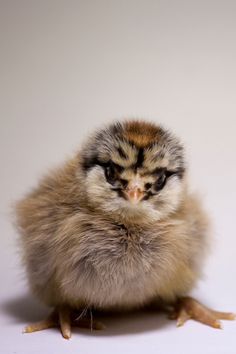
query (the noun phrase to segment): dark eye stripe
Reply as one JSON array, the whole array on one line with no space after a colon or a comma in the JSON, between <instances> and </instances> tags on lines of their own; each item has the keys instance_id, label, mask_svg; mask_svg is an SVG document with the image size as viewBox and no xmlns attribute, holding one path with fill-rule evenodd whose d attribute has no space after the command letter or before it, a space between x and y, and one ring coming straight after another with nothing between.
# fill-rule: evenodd
<instances>
[{"instance_id":1,"label":"dark eye stripe","mask_svg":"<svg viewBox=\"0 0 236 354\"><path fill-rule=\"evenodd\" d=\"M152 174L150 175L157 175L161 174L166 171L166 168L162 168L158 167L148 173Z\"/></svg>"},{"instance_id":2,"label":"dark eye stripe","mask_svg":"<svg viewBox=\"0 0 236 354\"><path fill-rule=\"evenodd\" d=\"M182 178L185 171L184 168L179 168L179 169L174 171L172 170L168 170L165 168L157 168L155 169L148 174L155 175L162 175L160 174L165 173L166 177L168 178L173 175L177 175L180 178Z\"/></svg>"},{"instance_id":3,"label":"dark eye stripe","mask_svg":"<svg viewBox=\"0 0 236 354\"><path fill-rule=\"evenodd\" d=\"M104 164L101 163L96 156L93 157L89 159L85 159L85 157L82 163L82 167L85 172L86 172L95 166L98 165L105 167Z\"/></svg>"},{"instance_id":4,"label":"dark eye stripe","mask_svg":"<svg viewBox=\"0 0 236 354\"><path fill-rule=\"evenodd\" d=\"M184 168L179 168L178 170L174 171L166 170L166 177L168 178L172 176L172 175L176 175L177 176L181 179L182 179L184 174L185 170Z\"/></svg>"},{"instance_id":5,"label":"dark eye stripe","mask_svg":"<svg viewBox=\"0 0 236 354\"><path fill-rule=\"evenodd\" d=\"M111 164L114 166L117 171L121 173L124 169L124 167L117 164L111 161L109 161L105 162L100 160L95 156L90 159L84 159L82 166L85 172L86 172L92 168L96 166L100 166L104 168L105 169Z\"/></svg>"}]
</instances>

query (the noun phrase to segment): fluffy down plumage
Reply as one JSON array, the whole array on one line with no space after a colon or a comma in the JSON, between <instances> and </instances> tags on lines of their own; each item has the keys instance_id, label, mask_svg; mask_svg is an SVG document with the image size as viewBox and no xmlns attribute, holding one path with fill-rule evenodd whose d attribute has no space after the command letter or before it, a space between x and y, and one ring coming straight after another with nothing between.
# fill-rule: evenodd
<instances>
[{"instance_id":1,"label":"fluffy down plumage","mask_svg":"<svg viewBox=\"0 0 236 354\"><path fill-rule=\"evenodd\" d=\"M73 158L41 180L36 188L16 205L17 223L21 236L23 256L30 287L35 295L43 302L53 307L65 305L75 308L86 306L98 308L132 308L141 306L151 301L160 299L169 302L187 294L194 286L200 275L207 242L208 224L206 217L197 198L189 193L186 180L186 165L184 159L183 148L176 137L161 127L144 121L126 121L109 125L92 135ZM143 193L140 201L129 199L125 191L131 192L135 188Z\"/></svg>"}]
</instances>

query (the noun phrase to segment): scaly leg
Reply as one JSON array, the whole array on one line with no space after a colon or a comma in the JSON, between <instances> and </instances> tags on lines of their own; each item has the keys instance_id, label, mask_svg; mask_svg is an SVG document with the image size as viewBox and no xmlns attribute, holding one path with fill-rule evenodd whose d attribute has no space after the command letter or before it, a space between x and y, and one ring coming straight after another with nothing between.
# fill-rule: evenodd
<instances>
[{"instance_id":1,"label":"scaly leg","mask_svg":"<svg viewBox=\"0 0 236 354\"><path fill-rule=\"evenodd\" d=\"M208 308L200 303L196 300L190 297L184 297L180 299L177 302L174 307L174 311L171 315L172 318L177 319L177 327L182 326L187 320L192 319L215 328L222 328L220 320L232 320L236 319L236 315L233 313L215 311Z\"/></svg>"}]
</instances>

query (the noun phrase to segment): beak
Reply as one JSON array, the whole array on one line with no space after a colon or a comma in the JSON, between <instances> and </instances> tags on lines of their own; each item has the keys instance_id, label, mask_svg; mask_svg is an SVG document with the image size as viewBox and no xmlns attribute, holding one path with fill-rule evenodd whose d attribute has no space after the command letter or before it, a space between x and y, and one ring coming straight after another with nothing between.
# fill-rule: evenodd
<instances>
[{"instance_id":1,"label":"beak","mask_svg":"<svg viewBox=\"0 0 236 354\"><path fill-rule=\"evenodd\" d=\"M137 203L143 198L144 194L144 192L138 188L136 187L130 189L126 189L125 194L128 200L133 203Z\"/></svg>"}]
</instances>

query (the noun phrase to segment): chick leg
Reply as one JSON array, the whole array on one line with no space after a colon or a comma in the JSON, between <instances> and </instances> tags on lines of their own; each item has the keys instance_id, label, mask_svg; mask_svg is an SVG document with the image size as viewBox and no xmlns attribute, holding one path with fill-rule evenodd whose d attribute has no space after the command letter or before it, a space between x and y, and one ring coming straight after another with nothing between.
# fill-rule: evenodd
<instances>
[{"instance_id":1,"label":"chick leg","mask_svg":"<svg viewBox=\"0 0 236 354\"><path fill-rule=\"evenodd\" d=\"M26 333L30 333L46 329L55 327L59 327L61 331L62 335L65 339L69 339L71 336L71 326L74 326L82 328L87 328L96 330L100 330L106 328L102 323L91 318L82 318L82 316L77 317L76 315L73 315L72 311L66 307L62 307L56 310L51 313L49 317L44 320L31 324L26 327L23 332Z\"/></svg>"},{"instance_id":2,"label":"chick leg","mask_svg":"<svg viewBox=\"0 0 236 354\"><path fill-rule=\"evenodd\" d=\"M236 319L236 315L232 313L215 311L208 308L200 303L196 300L190 297L183 297L176 303L172 317L173 318L177 319L177 327L181 326L189 319L193 319L197 321L210 326L214 328L222 328L220 320L232 320Z\"/></svg>"}]
</instances>

